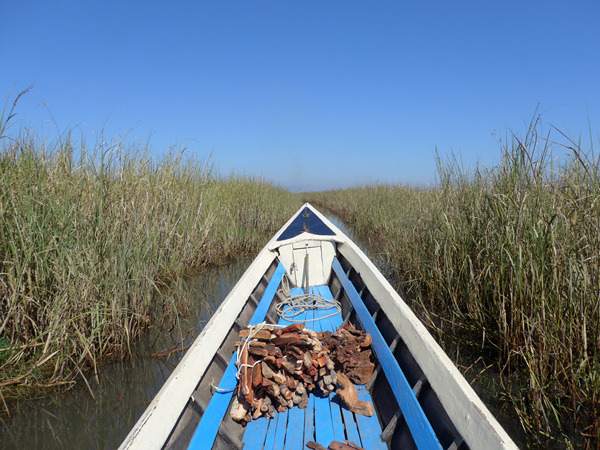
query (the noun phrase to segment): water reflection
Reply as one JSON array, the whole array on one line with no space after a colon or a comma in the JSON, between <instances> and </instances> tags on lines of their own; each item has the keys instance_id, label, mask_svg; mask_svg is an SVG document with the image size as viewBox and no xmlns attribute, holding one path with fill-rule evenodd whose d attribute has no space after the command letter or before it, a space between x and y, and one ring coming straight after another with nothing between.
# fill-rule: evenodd
<instances>
[{"instance_id":1,"label":"water reflection","mask_svg":"<svg viewBox=\"0 0 600 450\"><path fill-rule=\"evenodd\" d=\"M189 316L184 319L169 333L149 332L133 351L134 356L129 360L100 367L97 376L87 374L95 400L84 383L78 382L77 386L64 394L25 402L19 406L19 412L9 419L5 418L0 419L0 447L5 448L117 448L126 436L183 356L183 352L176 352L162 359L151 358L153 354L178 345L186 346L193 341L251 262L245 258L226 267L206 270L180 287L193 293L193 298L198 299L198 306L192 307ZM192 330L184 340L187 330Z\"/></svg>"}]
</instances>

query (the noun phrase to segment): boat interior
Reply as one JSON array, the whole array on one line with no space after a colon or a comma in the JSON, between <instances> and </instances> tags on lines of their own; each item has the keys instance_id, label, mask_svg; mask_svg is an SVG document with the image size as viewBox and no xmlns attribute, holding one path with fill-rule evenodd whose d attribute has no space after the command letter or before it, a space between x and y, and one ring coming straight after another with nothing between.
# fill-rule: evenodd
<instances>
[{"instance_id":1,"label":"boat interior","mask_svg":"<svg viewBox=\"0 0 600 450\"><path fill-rule=\"evenodd\" d=\"M283 232L272 249L278 255L257 284L189 400L164 448L209 448L212 441L212 448L305 449L308 442L314 441L326 447L333 441L349 440L366 449L401 448L440 448L452 450L467 448L418 364L361 276L339 250L335 235L318 217L305 210L309 217L300 214ZM238 331L250 324L262 322L285 325L291 323L279 317L276 306L291 296L308 292L338 302L341 308L298 311L295 321L306 322L306 327L318 331L334 331L347 320L358 329L363 329L372 335L376 369L368 383L357 387L360 399L372 402L376 413L372 418L354 414L345 407L334 393L326 397L314 391L310 395L308 408L302 410L296 406L270 419L263 417L252 421L244 427L232 420L229 413L236 383L234 360L234 343L239 340Z\"/></svg>"}]
</instances>

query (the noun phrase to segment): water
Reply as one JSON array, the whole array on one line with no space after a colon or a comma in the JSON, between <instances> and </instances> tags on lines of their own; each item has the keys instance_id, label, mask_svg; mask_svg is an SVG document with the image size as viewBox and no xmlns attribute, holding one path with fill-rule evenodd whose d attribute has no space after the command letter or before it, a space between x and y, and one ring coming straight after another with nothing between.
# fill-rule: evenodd
<instances>
[{"instance_id":1,"label":"water","mask_svg":"<svg viewBox=\"0 0 600 450\"><path fill-rule=\"evenodd\" d=\"M226 267L203 270L200 275L186 282L184 288L191 291L199 306L190 308L190 313L172 332L149 333L132 349L133 357L123 362L113 363L98 368L98 377L91 373L86 374L94 399L80 378L76 386L64 394L49 396L43 399L26 401L19 405L19 411L10 418L0 418L0 448L115 448L119 446L183 356L184 352L176 352L165 358L157 359L149 356L182 343L184 347L192 342L247 268L250 261L244 258Z\"/></svg>"}]
</instances>

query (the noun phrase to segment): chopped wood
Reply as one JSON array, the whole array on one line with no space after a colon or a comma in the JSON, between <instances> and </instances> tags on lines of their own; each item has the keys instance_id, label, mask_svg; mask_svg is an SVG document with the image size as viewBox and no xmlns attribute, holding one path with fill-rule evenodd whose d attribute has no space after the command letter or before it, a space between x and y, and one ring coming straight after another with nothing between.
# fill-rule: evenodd
<instances>
[{"instance_id":1,"label":"chopped wood","mask_svg":"<svg viewBox=\"0 0 600 450\"><path fill-rule=\"evenodd\" d=\"M252 372L252 387L255 388L261 384L262 382L262 373L261 369L262 363L258 363L253 367Z\"/></svg>"},{"instance_id":2,"label":"chopped wood","mask_svg":"<svg viewBox=\"0 0 600 450\"><path fill-rule=\"evenodd\" d=\"M251 331L247 329L243 329L239 331L238 336L243 339L250 337L253 339L257 339L268 340L271 336L271 331L264 329L259 330L252 332L251 336Z\"/></svg>"},{"instance_id":3,"label":"chopped wood","mask_svg":"<svg viewBox=\"0 0 600 450\"><path fill-rule=\"evenodd\" d=\"M270 342L275 345L289 344L293 344L297 343L300 339L298 333L285 333L287 334L282 334L271 340Z\"/></svg>"},{"instance_id":4,"label":"chopped wood","mask_svg":"<svg viewBox=\"0 0 600 450\"><path fill-rule=\"evenodd\" d=\"M291 375L293 375L295 371L295 365L289 362L284 360L285 361L282 361L281 365L284 370Z\"/></svg>"},{"instance_id":5,"label":"chopped wood","mask_svg":"<svg viewBox=\"0 0 600 450\"><path fill-rule=\"evenodd\" d=\"M340 372L337 377L337 382L341 389L337 389L336 393L340 398L341 400L348 408L352 412L370 417L374 415L373 405L369 402L359 400L356 388L348 378L347 376Z\"/></svg>"},{"instance_id":6,"label":"chopped wood","mask_svg":"<svg viewBox=\"0 0 600 450\"><path fill-rule=\"evenodd\" d=\"M272 370L267 362L263 360L261 363L260 362L263 377L265 377L269 379L273 378L274 374L273 370Z\"/></svg>"},{"instance_id":7,"label":"chopped wood","mask_svg":"<svg viewBox=\"0 0 600 450\"><path fill-rule=\"evenodd\" d=\"M273 381L274 381L281 386L282 385L284 385L286 381L286 378L284 374L280 371L279 372L275 372L273 375Z\"/></svg>"},{"instance_id":8,"label":"chopped wood","mask_svg":"<svg viewBox=\"0 0 600 450\"><path fill-rule=\"evenodd\" d=\"M305 410L308 406L309 393L319 387L323 395L328 395L335 390L337 383L341 388L337 392L343 402L347 404L349 409L360 414L368 415L372 408L370 403L358 401L356 390L352 394L352 381L366 382L373 372L374 366L372 360L371 351L367 349L371 343L370 336L348 324L344 324L336 333L326 332L317 332L307 329L304 324L293 324L286 327L263 326L257 330L244 329L239 332L241 340L236 343L240 355L239 362L240 381L238 391L231 412L231 417L243 425L249 421L261 417L273 418L275 414L296 406ZM342 449L350 448L359 449L359 447L337 447Z\"/></svg>"},{"instance_id":9,"label":"chopped wood","mask_svg":"<svg viewBox=\"0 0 600 450\"><path fill-rule=\"evenodd\" d=\"M249 346L249 351L252 355L260 357L264 357L269 355L268 351L264 348Z\"/></svg>"},{"instance_id":10,"label":"chopped wood","mask_svg":"<svg viewBox=\"0 0 600 450\"><path fill-rule=\"evenodd\" d=\"M343 443L336 441L330 442L332 443L328 446L330 450L366 450L363 448L358 446L357 444L352 441L346 440L345 439Z\"/></svg>"},{"instance_id":11,"label":"chopped wood","mask_svg":"<svg viewBox=\"0 0 600 450\"><path fill-rule=\"evenodd\" d=\"M296 332L302 331L305 327L305 323L296 323L289 325L281 329L281 334Z\"/></svg>"},{"instance_id":12,"label":"chopped wood","mask_svg":"<svg viewBox=\"0 0 600 450\"><path fill-rule=\"evenodd\" d=\"M234 399L230 415L232 419L238 422L243 421L244 418L248 412L248 409L244 403L240 404L237 399Z\"/></svg>"}]
</instances>

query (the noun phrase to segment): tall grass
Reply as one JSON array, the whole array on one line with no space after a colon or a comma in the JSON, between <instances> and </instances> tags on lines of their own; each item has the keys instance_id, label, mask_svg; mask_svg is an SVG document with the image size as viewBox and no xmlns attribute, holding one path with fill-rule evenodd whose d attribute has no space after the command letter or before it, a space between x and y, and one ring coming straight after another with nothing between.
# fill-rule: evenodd
<instances>
[{"instance_id":1,"label":"tall grass","mask_svg":"<svg viewBox=\"0 0 600 450\"><path fill-rule=\"evenodd\" d=\"M591 147L586 150L556 130L550 135L540 135L541 123L536 119L521 138L513 135L501 146L502 160L496 167L465 170L455 158L438 161L438 186L426 189L416 189L403 186L368 186L313 194L312 199L330 207L357 229L376 241L387 256L390 268L400 278L407 293L420 304L419 312L432 328L437 328L442 341L449 326L460 327L463 341L467 335L485 345L488 364L492 355L502 373L502 380L525 430L534 434L569 440L577 433L591 443L600 441L600 164ZM566 152L568 156L562 159L557 156ZM555 135L561 144L552 143Z\"/></svg>"},{"instance_id":2,"label":"tall grass","mask_svg":"<svg viewBox=\"0 0 600 450\"><path fill-rule=\"evenodd\" d=\"M144 148L119 141L99 144L89 150L84 143L76 147L68 135L59 143L50 146L25 131L15 137L2 139L0 155L0 409L12 397L37 394L40 388L70 384L84 367L96 368L102 360L126 357L137 335L147 327L171 320L188 307L191 300L168 295L157 295L172 279L191 274L203 265L224 263L240 255L257 251L300 205L296 196L264 180L235 175L224 177L217 174L208 161L197 160L178 150L158 161L152 161Z\"/></svg>"}]
</instances>

